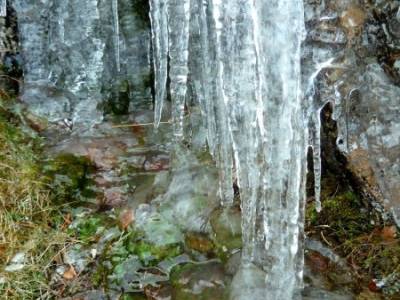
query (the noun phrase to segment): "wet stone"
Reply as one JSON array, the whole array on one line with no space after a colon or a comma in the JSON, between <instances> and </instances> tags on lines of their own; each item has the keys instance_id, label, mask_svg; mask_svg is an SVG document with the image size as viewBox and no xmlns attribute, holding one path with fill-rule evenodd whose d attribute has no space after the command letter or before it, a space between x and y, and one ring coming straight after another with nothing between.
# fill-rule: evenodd
<instances>
[{"instance_id":1,"label":"wet stone","mask_svg":"<svg viewBox=\"0 0 400 300\"><path fill-rule=\"evenodd\" d=\"M214 235L214 239L217 246L224 252L228 251L232 251L241 248L242 244L242 240L241 235L242 231L241 222L241 211L237 208L224 209L226 210L221 209L215 210L212 214L210 220Z\"/></svg>"},{"instance_id":2,"label":"wet stone","mask_svg":"<svg viewBox=\"0 0 400 300\"><path fill-rule=\"evenodd\" d=\"M226 288L229 280L224 273L223 267L220 263L214 262L196 265L189 264L183 267L178 270L174 270L171 277L173 289L172 294L172 299L179 300L226 300L228 295Z\"/></svg>"},{"instance_id":3,"label":"wet stone","mask_svg":"<svg viewBox=\"0 0 400 300\"><path fill-rule=\"evenodd\" d=\"M103 200L106 204L111 206L114 207L126 202L127 200L126 189L123 187L114 187L106 189L105 188L104 195L104 200Z\"/></svg>"},{"instance_id":4,"label":"wet stone","mask_svg":"<svg viewBox=\"0 0 400 300\"><path fill-rule=\"evenodd\" d=\"M329 266L329 259L327 258L315 251L307 251L309 252L305 255L307 263L314 272L325 272L328 270Z\"/></svg>"},{"instance_id":5,"label":"wet stone","mask_svg":"<svg viewBox=\"0 0 400 300\"><path fill-rule=\"evenodd\" d=\"M364 11L359 7L355 6L352 6L342 13L341 19L341 23L343 27L349 30L351 30L354 28L360 27L364 24L366 17L366 15Z\"/></svg>"},{"instance_id":6,"label":"wet stone","mask_svg":"<svg viewBox=\"0 0 400 300\"><path fill-rule=\"evenodd\" d=\"M357 294L356 300L380 300L384 299L382 295L368 290L363 290L358 296Z\"/></svg>"},{"instance_id":7,"label":"wet stone","mask_svg":"<svg viewBox=\"0 0 400 300\"><path fill-rule=\"evenodd\" d=\"M207 235L203 233L190 232L186 234L185 239L185 244L189 249L197 251L204 254L210 254L212 253L214 249L214 245Z\"/></svg>"},{"instance_id":8,"label":"wet stone","mask_svg":"<svg viewBox=\"0 0 400 300\"><path fill-rule=\"evenodd\" d=\"M305 262L304 279L306 287L320 288L328 290L341 289L347 286L352 287L355 283L355 279L351 274L347 265L344 260L339 257L330 249L315 241L309 241L306 245L313 246L313 250L305 250Z\"/></svg>"},{"instance_id":9,"label":"wet stone","mask_svg":"<svg viewBox=\"0 0 400 300\"><path fill-rule=\"evenodd\" d=\"M163 154L157 154L159 155L152 156L146 159L143 166L146 171L157 171L168 170L169 168L169 155Z\"/></svg>"}]
</instances>

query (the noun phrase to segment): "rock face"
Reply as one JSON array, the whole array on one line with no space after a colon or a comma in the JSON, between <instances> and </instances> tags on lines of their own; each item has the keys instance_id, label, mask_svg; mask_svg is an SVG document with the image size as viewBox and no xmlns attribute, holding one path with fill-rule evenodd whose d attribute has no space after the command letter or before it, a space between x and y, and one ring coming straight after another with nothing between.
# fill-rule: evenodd
<instances>
[{"instance_id":1,"label":"rock face","mask_svg":"<svg viewBox=\"0 0 400 300\"><path fill-rule=\"evenodd\" d=\"M94 0L81 1L73 0L57 2L46 0L33 4L26 0L9 0L6 18L0 17L1 48L0 57L4 66L16 74L16 66L23 60L24 82L22 98L28 105L31 111L52 121L70 118L75 125L81 124L85 127L102 119L104 112L122 114L141 108L151 108L151 87L152 74L150 62L151 42L147 0L122 0L116 1ZM334 117L337 121L339 134L337 146L347 156L349 169L358 177L366 193L379 200L397 219L400 225L400 100L400 2L391 0L338 0L334 1L314 0L305 0L305 17L308 34L303 48L304 85L308 88L312 87L315 106L319 109L329 102L335 105ZM17 29L18 23L19 41L22 56L16 52L16 37L12 38Z\"/></svg>"},{"instance_id":2,"label":"rock face","mask_svg":"<svg viewBox=\"0 0 400 300\"><path fill-rule=\"evenodd\" d=\"M316 75L312 83L314 100L317 107L322 107L329 102L334 105L334 117L338 125L337 147L347 156L349 169L361 182L365 193L380 201L388 211L392 212L398 224L400 224L400 156L400 76L400 41L398 37L400 32L400 1L363 1L359 0L323 1L307 0L306 5L306 22L308 34L304 47L304 76L306 84L311 85L309 79L311 75Z\"/></svg>"},{"instance_id":3,"label":"rock face","mask_svg":"<svg viewBox=\"0 0 400 300\"><path fill-rule=\"evenodd\" d=\"M380 66L376 64L369 65L362 79L365 84L361 86L359 96L349 103L350 109L348 115L348 122L349 164L354 173L358 174L374 196L379 199L383 199L383 203L386 208L393 211L399 225L400 218L400 103L400 87L393 85Z\"/></svg>"},{"instance_id":4,"label":"rock face","mask_svg":"<svg viewBox=\"0 0 400 300\"><path fill-rule=\"evenodd\" d=\"M148 81L151 75L149 54L150 50L150 33L149 22L143 14L145 1L137 0L106 1L100 0L77 1L73 0L57 2L45 0L34 4L24 0L13 0L8 3L17 13L21 49L23 58L24 78L23 99L34 113L47 117L51 122L70 117L75 124L94 124L102 119L104 107L112 106L108 110L112 112L125 113L134 107L151 107L151 92Z\"/></svg>"}]
</instances>

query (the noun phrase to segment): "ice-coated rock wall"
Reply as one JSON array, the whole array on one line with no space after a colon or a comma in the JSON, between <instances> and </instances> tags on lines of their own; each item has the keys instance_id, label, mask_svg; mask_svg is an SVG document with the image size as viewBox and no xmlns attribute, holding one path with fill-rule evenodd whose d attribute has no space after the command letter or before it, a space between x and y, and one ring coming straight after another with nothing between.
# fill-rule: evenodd
<instances>
[{"instance_id":1,"label":"ice-coated rock wall","mask_svg":"<svg viewBox=\"0 0 400 300\"><path fill-rule=\"evenodd\" d=\"M124 113L139 107L151 107L150 28L148 18L143 12L144 1L130 1L126 0L114 1L97 0L79 1L72 0L64 1L53 1L47 0L39 1L13 0L8 4L13 6L17 13L24 72L24 84L22 97L32 111L41 116L47 117L51 122L66 118L71 119L76 127L88 127L102 120L104 108L108 106L118 113Z\"/></svg>"},{"instance_id":2,"label":"ice-coated rock wall","mask_svg":"<svg viewBox=\"0 0 400 300\"><path fill-rule=\"evenodd\" d=\"M371 1L367 5L355 0L337 1L323 1L305 0L305 16L307 36L303 49L303 81L308 90L312 104L309 111L312 120L311 125L319 124L319 110L330 101L334 106L334 116L338 126L337 146L348 159L348 168L359 181L361 189L370 198L376 200L392 213L398 225L400 225L400 138L399 134L400 122L399 114L400 110L400 62L399 56L400 46L400 1Z\"/></svg>"}]
</instances>

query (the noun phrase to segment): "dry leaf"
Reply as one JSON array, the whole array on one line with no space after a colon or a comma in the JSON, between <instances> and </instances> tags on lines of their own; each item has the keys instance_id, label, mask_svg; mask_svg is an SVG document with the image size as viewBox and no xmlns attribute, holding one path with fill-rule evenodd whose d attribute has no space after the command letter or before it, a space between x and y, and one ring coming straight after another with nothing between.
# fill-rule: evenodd
<instances>
[{"instance_id":1,"label":"dry leaf","mask_svg":"<svg viewBox=\"0 0 400 300\"><path fill-rule=\"evenodd\" d=\"M65 271L63 275L64 279L69 280L70 280L74 279L77 275L77 274L73 266L71 265L69 269L66 271Z\"/></svg>"},{"instance_id":2,"label":"dry leaf","mask_svg":"<svg viewBox=\"0 0 400 300\"><path fill-rule=\"evenodd\" d=\"M386 226L382 229L381 233L381 237L386 241L391 241L395 239L397 235L397 231L396 226Z\"/></svg>"},{"instance_id":3,"label":"dry leaf","mask_svg":"<svg viewBox=\"0 0 400 300\"><path fill-rule=\"evenodd\" d=\"M122 212L120 216L120 226L124 231L134 220L134 213L132 209L127 209Z\"/></svg>"},{"instance_id":4,"label":"dry leaf","mask_svg":"<svg viewBox=\"0 0 400 300\"><path fill-rule=\"evenodd\" d=\"M64 218L64 222L61 226L61 230L64 230L68 228L68 227L72 222L72 215L69 213L62 218Z\"/></svg>"}]
</instances>

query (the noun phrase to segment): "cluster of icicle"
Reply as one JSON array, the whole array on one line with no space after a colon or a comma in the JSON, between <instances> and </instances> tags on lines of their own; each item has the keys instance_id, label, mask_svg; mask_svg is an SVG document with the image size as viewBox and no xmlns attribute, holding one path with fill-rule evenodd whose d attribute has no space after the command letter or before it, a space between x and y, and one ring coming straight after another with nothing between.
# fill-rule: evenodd
<instances>
[{"instance_id":1,"label":"cluster of icicle","mask_svg":"<svg viewBox=\"0 0 400 300\"><path fill-rule=\"evenodd\" d=\"M207 141L210 151L216 160L220 171L221 195L224 205L229 206L233 201L232 180L237 177L242 203L243 225L243 237L242 266L255 265L265 271L265 299L291 299L301 284L303 263L301 243L305 194L306 152L309 140L307 126L304 116L305 109L301 89L301 44L305 35L302 0L151 0L151 12L155 82L155 124L159 125L164 101L168 92L171 96L174 132L177 139L183 139L183 124L188 86L189 82L201 107L204 125L207 130ZM168 76L171 81L167 92ZM320 163L316 159L316 171Z\"/></svg>"}]
</instances>

